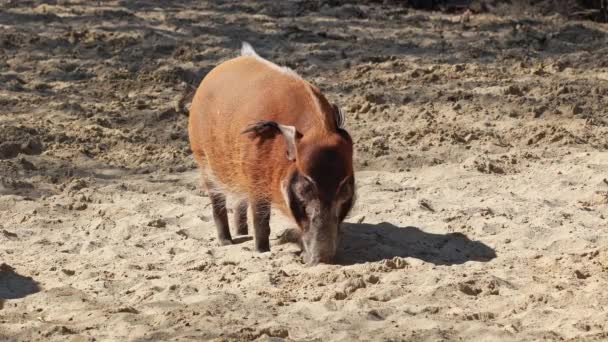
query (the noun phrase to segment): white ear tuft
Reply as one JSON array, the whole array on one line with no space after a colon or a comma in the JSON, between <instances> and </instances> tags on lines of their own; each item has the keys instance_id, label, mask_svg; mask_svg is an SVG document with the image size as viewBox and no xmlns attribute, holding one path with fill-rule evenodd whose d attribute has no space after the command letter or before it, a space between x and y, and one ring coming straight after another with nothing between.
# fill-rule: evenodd
<instances>
[{"instance_id":1,"label":"white ear tuft","mask_svg":"<svg viewBox=\"0 0 608 342\"><path fill-rule=\"evenodd\" d=\"M258 56L254 49L253 48L249 43L244 41L243 43L242 41L241 56Z\"/></svg>"},{"instance_id":2,"label":"white ear tuft","mask_svg":"<svg viewBox=\"0 0 608 342\"><path fill-rule=\"evenodd\" d=\"M336 111L335 116L336 114L336 119L337 127L340 128L344 128L345 120L344 114L343 113L340 107L336 106Z\"/></svg>"}]
</instances>

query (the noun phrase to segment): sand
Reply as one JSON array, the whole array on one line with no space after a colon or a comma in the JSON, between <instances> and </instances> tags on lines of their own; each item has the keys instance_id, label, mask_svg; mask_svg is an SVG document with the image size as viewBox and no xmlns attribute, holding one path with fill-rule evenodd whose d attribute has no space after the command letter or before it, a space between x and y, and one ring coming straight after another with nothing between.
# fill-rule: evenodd
<instances>
[{"instance_id":1,"label":"sand","mask_svg":"<svg viewBox=\"0 0 608 342\"><path fill-rule=\"evenodd\" d=\"M165 1L154 4L140 1L0 1L0 341L156 341L160 340L277 341L455 341L606 340L608 331L608 25L551 16L475 14L463 22L458 14L424 12L378 3L342 6L339 1L241 2ZM186 126L189 95L211 67L238 54L241 40L248 40L262 56L296 70L342 107L356 148L358 202L344 226L336 265L304 266L296 245L278 243L277 235L294 225L286 217L272 216L271 253L256 253L250 236L238 238L233 246L217 247L208 197L200 190L198 172L189 151Z\"/></svg>"}]
</instances>

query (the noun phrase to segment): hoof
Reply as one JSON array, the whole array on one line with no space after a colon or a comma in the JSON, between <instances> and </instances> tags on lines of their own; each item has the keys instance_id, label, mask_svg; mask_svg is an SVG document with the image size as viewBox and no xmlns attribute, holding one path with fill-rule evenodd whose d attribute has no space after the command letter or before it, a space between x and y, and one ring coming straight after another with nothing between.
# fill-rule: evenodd
<instances>
[{"instance_id":1,"label":"hoof","mask_svg":"<svg viewBox=\"0 0 608 342\"><path fill-rule=\"evenodd\" d=\"M220 246L224 246L231 245L233 244L233 241L229 239L221 239L218 241L218 245Z\"/></svg>"},{"instance_id":2,"label":"hoof","mask_svg":"<svg viewBox=\"0 0 608 342\"><path fill-rule=\"evenodd\" d=\"M270 247L269 242L265 242L261 243L256 243L256 251L260 253L268 252L270 251Z\"/></svg>"}]
</instances>

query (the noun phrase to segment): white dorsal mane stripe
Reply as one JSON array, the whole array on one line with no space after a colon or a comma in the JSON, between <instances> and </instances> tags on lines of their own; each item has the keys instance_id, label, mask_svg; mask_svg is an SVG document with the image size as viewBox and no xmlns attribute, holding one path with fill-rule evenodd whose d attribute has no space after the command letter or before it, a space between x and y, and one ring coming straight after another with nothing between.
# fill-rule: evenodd
<instances>
[{"instance_id":1,"label":"white dorsal mane stripe","mask_svg":"<svg viewBox=\"0 0 608 342\"><path fill-rule=\"evenodd\" d=\"M312 100L315 104L319 112L321 112L321 107L319 101L317 97L314 93L310 85L299 76L296 72L291 69L287 67L282 67L272 62L265 59L257 54L252 45L247 42L243 41L241 49L241 56L246 56L255 58L257 60L282 73L293 77L298 80L305 82L308 86L306 87ZM337 128L343 128L345 120L345 118L340 108L335 106L336 110L335 117Z\"/></svg>"},{"instance_id":2,"label":"white dorsal mane stripe","mask_svg":"<svg viewBox=\"0 0 608 342\"><path fill-rule=\"evenodd\" d=\"M242 42L241 55L242 56L250 56L259 57L253 48L250 44L246 42Z\"/></svg>"},{"instance_id":3,"label":"white dorsal mane stripe","mask_svg":"<svg viewBox=\"0 0 608 342\"><path fill-rule=\"evenodd\" d=\"M283 73L288 74L297 78L302 79L296 72L291 69L287 67L283 67L279 66L272 62L265 59L258 55L252 46L247 42L242 42L241 52L241 56L248 56L253 57L265 63L275 69Z\"/></svg>"}]
</instances>

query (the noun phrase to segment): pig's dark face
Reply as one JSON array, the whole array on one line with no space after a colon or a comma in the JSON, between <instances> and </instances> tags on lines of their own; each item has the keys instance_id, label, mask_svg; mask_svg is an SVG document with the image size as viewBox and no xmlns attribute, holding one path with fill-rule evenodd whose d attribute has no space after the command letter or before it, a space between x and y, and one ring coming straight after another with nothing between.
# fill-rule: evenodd
<instances>
[{"instance_id":1,"label":"pig's dark face","mask_svg":"<svg viewBox=\"0 0 608 342\"><path fill-rule=\"evenodd\" d=\"M301 230L300 241L303 248L305 262L310 265L333 262L336 254L339 238L339 226L353 206L355 195L355 180L352 171L352 144L349 139L342 144L323 146L316 145L308 149L304 147L298 147L298 166L286 179L283 184L283 191L291 214Z\"/></svg>"}]
</instances>

